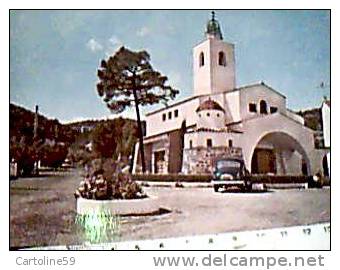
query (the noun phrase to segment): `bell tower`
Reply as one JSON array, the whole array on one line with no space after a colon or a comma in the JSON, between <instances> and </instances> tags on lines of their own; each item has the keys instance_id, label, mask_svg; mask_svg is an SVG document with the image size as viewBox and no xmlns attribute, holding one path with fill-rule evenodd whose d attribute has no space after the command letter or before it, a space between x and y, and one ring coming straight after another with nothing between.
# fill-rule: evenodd
<instances>
[{"instance_id":1,"label":"bell tower","mask_svg":"<svg viewBox=\"0 0 340 270\"><path fill-rule=\"evenodd\" d=\"M193 48L193 66L194 88L194 95L213 94L233 90L235 87L235 64L234 45L223 41L222 31L218 22L215 18L215 13L212 11L212 18L207 22L205 34L205 40Z\"/></svg>"}]
</instances>

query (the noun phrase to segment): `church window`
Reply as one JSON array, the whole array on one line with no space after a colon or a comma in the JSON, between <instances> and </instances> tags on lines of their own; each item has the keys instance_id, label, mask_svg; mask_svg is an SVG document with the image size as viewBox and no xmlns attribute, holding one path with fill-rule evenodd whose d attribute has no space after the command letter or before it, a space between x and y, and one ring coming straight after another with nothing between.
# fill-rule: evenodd
<instances>
[{"instance_id":1,"label":"church window","mask_svg":"<svg viewBox=\"0 0 340 270\"><path fill-rule=\"evenodd\" d=\"M175 118L178 117L178 112L177 108L174 112L174 116Z\"/></svg>"},{"instance_id":2,"label":"church window","mask_svg":"<svg viewBox=\"0 0 340 270\"><path fill-rule=\"evenodd\" d=\"M226 66L226 58L224 52L220 51L222 52L219 52L218 57L218 64L221 66Z\"/></svg>"},{"instance_id":3,"label":"church window","mask_svg":"<svg viewBox=\"0 0 340 270\"><path fill-rule=\"evenodd\" d=\"M204 54L205 53L201 52L199 58L199 65L200 67L204 66Z\"/></svg>"},{"instance_id":4,"label":"church window","mask_svg":"<svg viewBox=\"0 0 340 270\"><path fill-rule=\"evenodd\" d=\"M193 145L193 143L191 139L189 142L189 148L192 149Z\"/></svg>"},{"instance_id":5,"label":"church window","mask_svg":"<svg viewBox=\"0 0 340 270\"><path fill-rule=\"evenodd\" d=\"M276 113L278 109L277 107L272 107L271 105L270 109L270 113Z\"/></svg>"},{"instance_id":6,"label":"church window","mask_svg":"<svg viewBox=\"0 0 340 270\"><path fill-rule=\"evenodd\" d=\"M260 103L260 113L263 114L267 114L267 103L263 100L261 100Z\"/></svg>"},{"instance_id":7,"label":"church window","mask_svg":"<svg viewBox=\"0 0 340 270\"><path fill-rule=\"evenodd\" d=\"M256 104L254 103L249 103L249 112L257 112Z\"/></svg>"},{"instance_id":8,"label":"church window","mask_svg":"<svg viewBox=\"0 0 340 270\"><path fill-rule=\"evenodd\" d=\"M207 139L206 143L207 141L207 147L209 147L207 148L212 147L212 139Z\"/></svg>"},{"instance_id":9,"label":"church window","mask_svg":"<svg viewBox=\"0 0 340 270\"><path fill-rule=\"evenodd\" d=\"M229 148L233 147L233 142L230 138L228 141L228 147L231 147Z\"/></svg>"},{"instance_id":10,"label":"church window","mask_svg":"<svg viewBox=\"0 0 340 270\"><path fill-rule=\"evenodd\" d=\"M168 112L168 119L170 120L172 117L172 112Z\"/></svg>"},{"instance_id":11,"label":"church window","mask_svg":"<svg viewBox=\"0 0 340 270\"><path fill-rule=\"evenodd\" d=\"M165 112L162 116L162 120L165 121L166 120L166 116Z\"/></svg>"}]
</instances>

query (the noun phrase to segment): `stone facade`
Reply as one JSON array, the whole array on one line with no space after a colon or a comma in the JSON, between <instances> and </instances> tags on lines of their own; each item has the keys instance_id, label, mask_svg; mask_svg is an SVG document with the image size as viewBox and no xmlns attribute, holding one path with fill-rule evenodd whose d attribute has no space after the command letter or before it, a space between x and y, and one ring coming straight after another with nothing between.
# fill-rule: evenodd
<instances>
[{"instance_id":1,"label":"stone facade","mask_svg":"<svg viewBox=\"0 0 340 270\"><path fill-rule=\"evenodd\" d=\"M209 148L199 147L190 149L184 149L183 158L183 172L187 174L208 174L212 173L213 169L213 164L214 160L218 157L235 157L242 158L242 148L216 147Z\"/></svg>"}]
</instances>

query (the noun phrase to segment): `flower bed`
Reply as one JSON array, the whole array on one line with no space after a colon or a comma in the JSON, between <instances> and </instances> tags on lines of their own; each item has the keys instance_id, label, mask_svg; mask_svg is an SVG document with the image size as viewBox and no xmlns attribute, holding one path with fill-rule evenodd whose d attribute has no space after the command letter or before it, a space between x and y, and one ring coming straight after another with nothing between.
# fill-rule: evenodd
<instances>
[{"instance_id":1,"label":"flower bed","mask_svg":"<svg viewBox=\"0 0 340 270\"><path fill-rule=\"evenodd\" d=\"M74 193L76 200L76 213L81 216L91 215L102 215L103 212L113 216L130 215L138 215L151 214L161 210L156 197L147 196L144 192L140 184L133 180L127 170L123 169L121 164L111 159L102 160L100 159L95 159L85 167L85 172L84 179Z\"/></svg>"},{"instance_id":2,"label":"flower bed","mask_svg":"<svg viewBox=\"0 0 340 270\"><path fill-rule=\"evenodd\" d=\"M148 197L143 191L141 186L133 180L130 174L122 169L120 164L110 159L104 160L96 159L86 166L85 171L84 179L76 190L74 194L76 198L80 198L93 200L132 199L140 199Z\"/></svg>"}]
</instances>

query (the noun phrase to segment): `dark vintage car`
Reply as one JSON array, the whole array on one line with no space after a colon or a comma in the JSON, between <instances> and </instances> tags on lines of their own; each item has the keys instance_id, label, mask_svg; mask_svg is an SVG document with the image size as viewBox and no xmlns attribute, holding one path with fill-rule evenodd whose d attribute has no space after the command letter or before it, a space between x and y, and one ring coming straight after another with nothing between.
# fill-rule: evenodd
<instances>
[{"instance_id":1,"label":"dark vintage car","mask_svg":"<svg viewBox=\"0 0 340 270\"><path fill-rule=\"evenodd\" d=\"M250 173L246 170L245 165L243 159L237 158L219 158L214 161L213 178L212 182L215 192L218 192L220 188L237 187L244 191L252 191L252 184L250 180Z\"/></svg>"}]
</instances>

